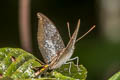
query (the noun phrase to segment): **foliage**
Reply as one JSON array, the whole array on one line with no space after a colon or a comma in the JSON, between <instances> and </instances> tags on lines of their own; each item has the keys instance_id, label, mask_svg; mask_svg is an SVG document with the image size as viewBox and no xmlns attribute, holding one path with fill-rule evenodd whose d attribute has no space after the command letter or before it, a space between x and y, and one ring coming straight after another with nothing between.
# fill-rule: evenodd
<instances>
[{"instance_id":1,"label":"foliage","mask_svg":"<svg viewBox=\"0 0 120 80\"><path fill-rule=\"evenodd\" d=\"M1 79L0 80L17 80L15 79L20 80L57 80L55 79L63 80L67 79L68 80L75 80L77 79L81 80L85 80L87 76L87 71L83 65L78 65L80 66L78 67L73 63L71 64L71 68L69 73L69 67L70 65L68 64L64 65L60 68L52 71L50 72L47 71L42 78L41 75L36 76L35 74L35 70L32 68L40 67L44 66L42 65L40 60L39 60L31 54L21 49L17 48L1 48L0 51L0 75ZM78 69L79 68L79 71Z\"/></svg>"},{"instance_id":2,"label":"foliage","mask_svg":"<svg viewBox=\"0 0 120 80\"><path fill-rule=\"evenodd\" d=\"M120 71L116 73L110 78L108 79L110 80L120 80Z\"/></svg>"}]
</instances>

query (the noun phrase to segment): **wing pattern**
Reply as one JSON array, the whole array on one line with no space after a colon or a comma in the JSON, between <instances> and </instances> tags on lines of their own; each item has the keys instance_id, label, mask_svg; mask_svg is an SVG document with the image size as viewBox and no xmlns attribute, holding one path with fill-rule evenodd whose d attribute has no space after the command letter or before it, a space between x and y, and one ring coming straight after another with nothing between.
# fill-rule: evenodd
<instances>
[{"instance_id":1,"label":"wing pattern","mask_svg":"<svg viewBox=\"0 0 120 80\"><path fill-rule=\"evenodd\" d=\"M57 56L58 53L64 48L65 48L65 46L61 37L58 31L55 26L47 17L40 13L37 14L39 20L38 23L38 35L37 33L38 37L37 35L39 47L41 53L43 57L45 62L47 63L51 62L52 59L56 56Z\"/></svg>"}]
</instances>

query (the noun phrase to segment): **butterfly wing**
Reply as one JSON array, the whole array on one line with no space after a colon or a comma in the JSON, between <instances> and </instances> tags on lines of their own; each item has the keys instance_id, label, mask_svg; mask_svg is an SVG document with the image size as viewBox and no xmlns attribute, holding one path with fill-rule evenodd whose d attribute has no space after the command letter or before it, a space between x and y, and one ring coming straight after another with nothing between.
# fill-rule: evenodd
<instances>
[{"instance_id":1,"label":"butterfly wing","mask_svg":"<svg viewBox=\"0 0 120 80\"><path fill-rule=\"evenodd\" d=\"M53 23L44 15L40 13L37 13L38 19L38 31L37 36L39 48L41 53L43 57L45 62L48 63L50 63L54 57L56 57L59 52L64 48L65 48L65 46L61 37L58 31Z\"/></svg>"}]
</instances>

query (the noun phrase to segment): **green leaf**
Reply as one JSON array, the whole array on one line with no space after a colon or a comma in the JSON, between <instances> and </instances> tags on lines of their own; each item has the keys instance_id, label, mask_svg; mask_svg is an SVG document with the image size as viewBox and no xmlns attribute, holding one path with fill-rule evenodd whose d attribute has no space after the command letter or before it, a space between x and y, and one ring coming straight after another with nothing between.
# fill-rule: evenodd
<instances>
[{"instance_id":1,"label":"green leaf","mask_svg":"<svg viewBox=\"0 0 120 80\"><path fill-rule=\"evenodd\" d=\"M109 80L120 80L120 72L115 73L111 78L107 79Z\"/></svg>"},{"instance_id":2,"label":"green leaf","mask_svg":"<svg viewBox=\"0 0 120 80\"><path fill-rule=\"evenodd\" d=\"M9 66L12 62L11 57L14 56L16 58L20 55L24 53L25 52L21 49L15 48L17 49L9 48L2 48L1 50L0 48L0 52L2 56L2 59L0 63L0 73L3 74L5 74L2 72L6 72L5 71ZM4 55L4 56L3 57L3 55Z\"/></svg>"},{"instance_id":3,"label":"green leaf","mask_svg":"<svg viewBox=\"0 0 120 80\"><path fill-rule=\"evenodd\" d=\"M81 80L85 80L87 76L87 72L86 68L82 65L79 65L79 71L78 68L73 62L71 65L70 73L69 71L69 67L70 65L68 64L63 65L61 68L54 70L50 72L46 71L45 73L44 71L44 75L43 77L39 77L42 75L37 75L36 77L35 73L34 68L39 67L41 68L43 65L40 60L39 60L31 54L21 49L17 48L1 48L0 51L0 80L28 80L56 80L56 79L63 80L74 80L78 79Z\"/></svg>"},{"instance_id":4,"label":"green leaf","mask_svg":"<svg viewBox=\"0 0 120 80\"><path fill-rule=\"evenodd\" d=\"M34 73L35 73L33 69L31 68L38 67L42 66L39 62L34 59L29 59L31 60L27 61L17 69L14 73L15 74L12 74L11 78L16 79L20 79L21 78L22 79L31 78L35 77Z\"/></svg>"},{"instance_id":5,"label":"green leaf","mask_svg":"<svg viewBox=\"0 0 120 80\"><path fill-rule=\"evenodd\" d=\"M1 79L0 80L13 80L13 79L9 77L5 77Z\"/></svg>"},{"instance_id":6,"label":"green leaf","mask_svg":"<svg viewBox=\"0 0 120 80\"><path fill-rule=\"evenodd\" d=\"M78 67L73 62L71 63L71 69L70 69L70 64L66 64L61 67L60 68L55 70L55 72L53 71L53 74L52 75L55 76L56 78L61 78L61 79L64 79L65 78L67 79L68 78L69 79L70 77L72 78L69 80L80 79L80 80L86 80L86 77L87 77L87 71L86 68L83 65L79 65ZM69 69L70 69L70 72L69 72ZM65 77L66 75L67 77ZM60 72L58 73L58 72ZM78 69L79 68L79 69ZM57 71L57 72L56 72ZM69 78L68 77L69 77Z\"/></svg>"}]
</instances>

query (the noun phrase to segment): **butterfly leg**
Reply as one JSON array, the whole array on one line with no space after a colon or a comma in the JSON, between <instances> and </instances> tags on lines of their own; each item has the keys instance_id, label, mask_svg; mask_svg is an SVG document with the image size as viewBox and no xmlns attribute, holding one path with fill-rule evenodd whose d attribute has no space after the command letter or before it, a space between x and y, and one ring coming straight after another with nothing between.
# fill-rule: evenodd
<instances>
[{"instance_id":1,"label":"butterfly leg","mask_svg":"<svg viewBox=\"0 0 120 80\"><path fill-rule=\"evenodd\" d=\"M79 64L79 57L77 57L79 56L75 57L71 59L67 60L70 61L77 60L77 65L78 71L80 71Z\"/></svg>"},{"instance_id":2,"label":"butterfly leg","mask_svg":"<svg viewBox=\"0 0 120 80\"><path fill-rule=\"evenodd\" d=\"M68 62L63 64L69 64L70 65L69 68L69 72L71 75L71 63L73 62Z\"/></svg>"}]
</instances>

